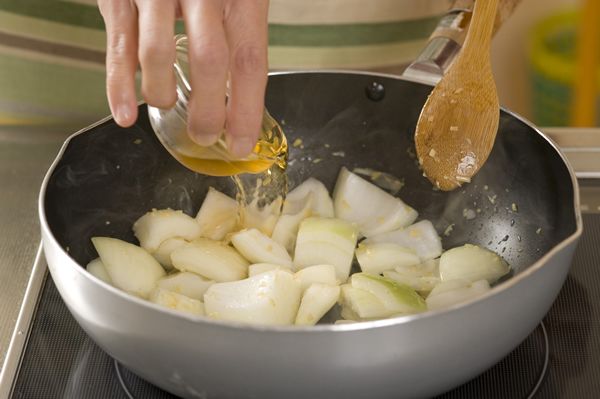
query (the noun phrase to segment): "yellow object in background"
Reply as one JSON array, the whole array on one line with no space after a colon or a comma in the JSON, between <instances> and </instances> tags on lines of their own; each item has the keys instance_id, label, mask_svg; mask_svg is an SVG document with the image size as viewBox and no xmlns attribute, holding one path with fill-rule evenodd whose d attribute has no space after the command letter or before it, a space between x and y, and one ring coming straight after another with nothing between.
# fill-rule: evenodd
<instances>
[{"instance_id":1,"label":"yellow object in background","mask_svg":"<svg viewBox=\"0 0 600 399\"><path fill-rule=\"evenodd\" d=\"M529 47L529 71L532 87L532 121L539 126L570 126L572 122L572 106L575 96L575 90L578 65L577 60L577 45L583 18L583 14L578 10L571 9L551 16L541 21L534 29L530 38ZM588 101L587 105L592 108L592 115L598 115L597 98L599 91L598 83L600 71L596 66L593 70L592 77L581 77L583 83L593 99ZM587 126L597 126L597 119Z\"/></svg>"},{"instance_id":2,"label":"yellow object in background","mask_svg":"<svg viewBox=\"0 0 600 399\"><path fill-rule=\"evenodd\" d=\"M577 53L574 90L571 109L571 125L577 127L590 127L595 125L595 119L596 97L598 58L600 50L600 0L587 0L584 7L577 43Z\"/></svg>"}]
</instances>

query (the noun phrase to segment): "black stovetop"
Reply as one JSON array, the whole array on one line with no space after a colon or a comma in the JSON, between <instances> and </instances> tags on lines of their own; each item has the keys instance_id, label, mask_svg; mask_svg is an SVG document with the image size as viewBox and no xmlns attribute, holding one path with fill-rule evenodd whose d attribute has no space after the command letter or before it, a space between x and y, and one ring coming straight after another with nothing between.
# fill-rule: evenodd
<instances>
[{"instance_id":1,"label":"black stovetop","mask_svg":"<svg viewBox=\"0 0 600 399\"><path fill-rule=\"evenodd\" d=\"M475 379L437 398L439 399L468 398L531 398L540 399L563 398L600 398L600 267L600 213L583 214L584 232L576 252L572 266L563 288L553 306L542 322L520 346L499 363ZM174 396L142 380L109 357L89 338L72 317L58 293L51 276L47 274L31 329L28 344L23 356L11 398L173 398Z\"/></svg>"}]
</instances>

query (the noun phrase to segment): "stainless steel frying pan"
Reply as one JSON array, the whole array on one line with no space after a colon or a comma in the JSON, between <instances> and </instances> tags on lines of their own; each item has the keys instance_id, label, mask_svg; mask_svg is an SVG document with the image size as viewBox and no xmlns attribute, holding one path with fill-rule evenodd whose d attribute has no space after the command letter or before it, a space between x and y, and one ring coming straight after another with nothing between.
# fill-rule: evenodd
<instances>
[{"instance_id":1,"label":"stainless steel frying pan","mask_svg":"<svg viewBox=\"0 0 600 399\"><path fill-rule=\"evenodd\" d=\"M45 179L40 193L40 214L45 254L56 286L76 320L99 346L133 372L165 390L184 397L359 398L431 397L464 383L498 362L522 342L546 314L563 284L582 228L576 179L563 154L549 138L524 119L502 108L497 140L488 161L470 184L451 192L435 191L409 154L414 150L413 135L419 113L433 86L398 77L358 73L305 72L270 75L265 104L284 129L290 143L301 137L305 149L291 148L289 173L292 186L313 175L331 189L341 167L364 167L384 171L406 180L398 196L420 211L420 218L432 220L440 234L452 223L453 231L441 241L446 249L469 242L499 252L514 270L485 296L442 311L434 311L401 318L346 325L319 324L313 327L250 326L181 314L128 295L88 274L82 265L97 256L89 239L94 236L110 236L136 243L130 227L138 217L153 208L173 207L195 215L210 185L232 194L234 189L230 179L198 175L182 167L161 146L149 124L145 105L140 105L138 122L131 128L119 128L111 117L69 137ZM476 210L477 217L468 221L463 215L463 209Z\"/></svg>"}]
</instances>

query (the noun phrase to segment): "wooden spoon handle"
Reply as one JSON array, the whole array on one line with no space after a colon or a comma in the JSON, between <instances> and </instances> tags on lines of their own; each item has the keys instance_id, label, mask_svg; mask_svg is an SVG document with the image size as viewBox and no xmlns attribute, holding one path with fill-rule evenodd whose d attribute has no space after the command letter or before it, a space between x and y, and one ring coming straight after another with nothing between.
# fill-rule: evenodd
<instances>
[{"instance_id":1,"label":"wooden spoon handle","mask_svg":"<svg viewBox=\"0 0 600 399\"><path fill-rule=\"evenodd\" d=\"M443 37L451 39L462 46L464 43L470 23L475 0L455 0L452 4L448 13L444 19L448 22L440 24L430 37L429 41L437 37ZM498 30L503 24L512 14L514 10L521 0L500 0L497 9L492 36L495 35ZM458 23L453 23L455 21Z\"/></svg>"},{"instance_id":2,"label":"wooden spoon handle","mask_svg":"<svg viewBox=\"0 0 600 399\"><path fill-rule=\"evenodd\" d=\"M475 0L455 0L452 7L439 23L437 27L430 37L425 47L418 57L403 73L404 77L435 85L441 78L452 64L460 52L468 33ZM499 0L492 36L512 13L521 0Z\"/></svg>"}]
</instances>

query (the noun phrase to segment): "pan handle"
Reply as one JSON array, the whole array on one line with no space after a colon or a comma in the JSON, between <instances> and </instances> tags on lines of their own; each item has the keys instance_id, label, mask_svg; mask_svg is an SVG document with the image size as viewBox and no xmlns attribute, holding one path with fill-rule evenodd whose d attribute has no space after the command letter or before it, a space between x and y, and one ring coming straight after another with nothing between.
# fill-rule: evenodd
<instances>
[{"instance_id":1,"label":"pan handle","mask_svg":"<svg viewBox=\"0 0 600 399\"><path fill-rule=\"evenodd\" d=\"M402 76L434 85L438 83L441 78L451 65L460 51L465 40L470 22L475 0L454 0L448 12L440 21L427 42L426 46L417 58L404 72ZM521 0L499 0L494 26L493 35L510 16Z\"/></svg>"}]
</instances>

